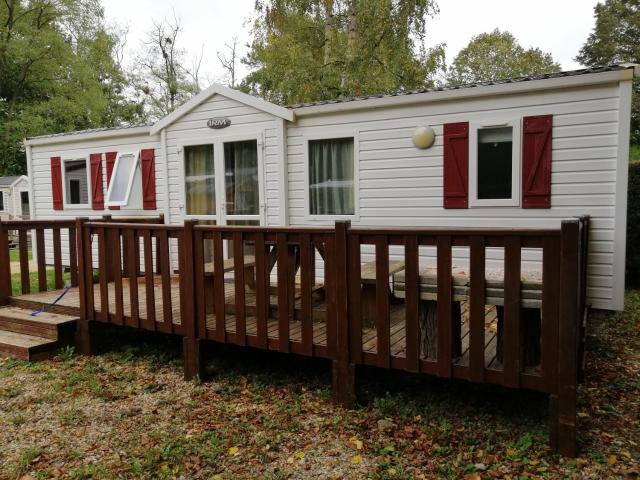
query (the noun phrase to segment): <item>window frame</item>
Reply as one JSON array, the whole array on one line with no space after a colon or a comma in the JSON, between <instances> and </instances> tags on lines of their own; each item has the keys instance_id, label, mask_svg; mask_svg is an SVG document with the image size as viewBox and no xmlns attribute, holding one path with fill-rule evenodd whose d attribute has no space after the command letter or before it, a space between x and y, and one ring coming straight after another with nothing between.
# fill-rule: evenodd
<instances>
[{"instance_id":1,"label":"window frame","mask_svg":"<svg viewBox=\"0 0 640 480\"><path fill-rule=\"evenodd\" d=\"M469 208L480 207L520 207L521 203L522 137L522 119L510 117L505 119L470 123L469 134L469 183L468 187L469 193ZM478 131L483 129L500 128L503 127L512 127L512 159L511 198L505 199L478 199Z\"/></svg>"},{"instance_id":2,"label":"window frame","mask_svg":"<svg viewBox=\"0 0 640 480\"><path fill-rule=\"evenodd\" d=\"M180 195L180 201L179 208L182 215L185 219L190 219L208 221L215 221L218 226L226 225L228 220L254 220L259 221L261 225L266 225L267 217L266 190L265 153L265 139L264 131L248 130L241 130L212 134L190 136L178 144L179 172L181 180L179 189ZM224 143L240 141L257 141L257 153L259 184L259 215L228 215L226 211L226 204L224 200L225 186ZM213 145L214 151L214 168L216 195L216 215L186 214L186 207L185 146ZM222 202L217 202L218 191L222 192Z\"/></svg>"},{"instance_id":3,"label":"window frame","mask_svg":"<svg viewBox=\"0 0 640 480\"><path fill-rule=\"evenodd\" d=\"M346 129L343 130L334 129L330 130L324 130L320 133L303 136L304 147L303 149L304 161L304 219L311 222L320 222L325 223L343 220L358 221L360 217L360 213L359 164L359 152L360 148L359 131ZM347 138L353 138L353 148L354 176L353 180L354 206L354 214L312 214L310 203L310 142L315 141L344 139Z\"/></svg>"},{"instance_id":4,"label":"window frame","mask_svg":"<svg viewBox=\"0 0 640 480\"><path fill-rule=\"evenodd\" d=\"M105 207L110 207L115 206L124 207L128 206L133 187L134 179L135 181L136 172L140 162L140 150L136 151L132 151L118 152L116 158L107 190L105 198ZM121 201L111 201L110 198L112 193L112 189L115 184L115 180L121 157L128 155L133 155L135 159L133 168L130 174L127 184L127 189L125 199Z\"/></svg>"},{"instance_id":5,"label":"window frame","mask_svg":"<svg viewBox=\"0 0 640 480\"><path fill-rule=\"evenodd\" d=\"M0 211L2 212L7 211L7 206L5 200L6 200L5 191L3 190L1 191L0 192L0 200L1 204L0 205Z\"/></svg>"},{"instance_id":6,"label":"window frame","mask_svg":"<svg viewBox=\"0 0 640 480\"><path fill-rule=\"evenodd\" d=\"M75 156L67 156L62 158L61 163L62 190L63 196L63 203L64 209L75 209L88 210L92 209L92 200L93 196L91 181L91 169L89 155L88 155L73 157ZM87 203L78 203L80 204L69 203L69 193L67 190L67 182L66 163L80 161L85 160L87 183Z\"/></svg>"}]
</instances>

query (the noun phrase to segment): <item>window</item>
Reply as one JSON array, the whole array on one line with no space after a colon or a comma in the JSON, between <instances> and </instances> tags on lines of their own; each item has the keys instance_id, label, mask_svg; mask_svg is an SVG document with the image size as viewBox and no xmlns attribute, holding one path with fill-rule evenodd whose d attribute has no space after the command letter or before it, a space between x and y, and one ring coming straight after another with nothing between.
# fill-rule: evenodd
<instances>
[{"instance_id":1,"label":"window","mask_svg":"<svg viewBox=\"0 0 640 480\"><path fill-rule=\"evenodd\" d=\"M355 211L354 186L354 138L339 138L326 140L315 140L309 141L309 211L311 215L354 215Z\"/></svg>"},{"instance_id":2,"label":"window","mask_svg":"<svg viewBox=\"0 0 640 480\"><path fill-rule=\"evenodd\" d=\"M206 145L188 146L184 147L185 190L186 204L186 214L191 215L216 215L215 184L214 146L210 144Z\"/></svg>"},{"instance_id":3,"label":"window","mask_svg":"<svg viewBox=\"0 0 640 480\"><path fill-rule=\"evenodd\" d=\"M258 173L257 144L256 140L230 142L224 143L225 176L225 198L227 215L259 215L259 186Z\"/></svg>"},{"instance_id":4,"label":"window","mask_svg":"<svg viewBox=\"0 0 640 480\"><path fill-rule=\"evenodd\" d=\"M107 192L107 206L125 206L128 204L138 163L139 153L122 153L117 156Z\"/></svg>"},{"instance_id":5,"label":"window","mask_svg":"<svg viewBox=\"0 0 640 480\"><path fill-rule=\"evenodd\" d=\"M519 120L515 120L496 125L472 125L469 134L469 207L485 207L520 206L520 148L521 144L520 135L521 129Z\"/></svg>"},{"instance_id":6,"label":"window","mask_svg":"<svg viewBox=\"0 0 640 480\"><path fill-rule=\"evenodd\" d=\"M512 195L512 155L513 133L512 127L501 127L499 128L487 128L478 130L477 181L477 199L510 199Z\"/></svg>"},{"instance_id":7,"label":"window","mask_svg":"<svg viewBox=\"0 0 640 480\"><path fill-rule=\"evenodd\" d=\"M5 210L4 201L4 192L0 192L0 211L4 211Z\"/></svg>"},{"instance_id":8,"label":"window","mask_svg":"<svg viewBox=\"0 0 640 480\"><path fill-rule=\"evenodd\" d=\"M68 205L89 205L89 188L87 163L86 159L80 159L78 160L64 160L64 167L65 189L65 200Z\"/></svg>"}]
</instances>

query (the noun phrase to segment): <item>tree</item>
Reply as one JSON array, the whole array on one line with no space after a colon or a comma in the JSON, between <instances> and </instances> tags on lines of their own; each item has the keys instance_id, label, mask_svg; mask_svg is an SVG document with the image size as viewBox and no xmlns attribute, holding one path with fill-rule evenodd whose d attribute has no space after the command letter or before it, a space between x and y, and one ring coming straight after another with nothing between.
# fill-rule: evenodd
<instances>
[{"instance_id":1,"label":"tree","mask_svg":"<svg viewBox=\"0 0 640 480\"><path fill-rule=\"evenodd\" d=\"M248 54L242 61L252 70L241 84L242 89L279 103L295 103L424 87L433 85L434 74L444 66L444 46L439 45L431 49L425 48L426 18L438 12L434 0L256 0L256 15L252 30L253 37Z\"/></svg>"},{"instance_id":2,"label":"tree","mask_svg":"<svg viewBox=\"0 0 640 480\"><path fill-rule=\"evenodd\" d=\"M138 122L141 112L138 107L124 96L126 80L114 57L118 42L117 35L105 27L103 12L98 0L5 0L0 6L0 174L25 173L25 157L22 139L27 136Z\"/></svg>"},{"instance_id":3,"label":"tree","mask_svg":"<svg viewBox=\"0 0 640 480\"><path fill-rule=\"evenodd\" d=\"M225 48L227 49L227 53L217 52L217 56L225 72L225 81L229 87L234 88L236 83L236 66L238 62L238 45L239 41L237 36L232 37L231 44L225 44Z\"/></svg>"},{"instance_id":4,"label":"tree","mask_svg":"<svg viewBox=\"0 0 640 480\"><path fill-rule=\"evenodd\" d=\"M537 48L524 49L510 32L497 29L489 33L483 33L472 38L469 44L457 54L449 70L447 79L450 84L463 84L549 73L560 71L560 65L554 61L550 53L546 53Z\"/></svg>"},{"instance_id":5,"label":"tree","mask_svg":"<svg viewBox=\"0 0 640 480\"><path fill-rule=\"evenodd\" d=\"M148 32L141 53L137 56L135 72L133 80L136 88L144 102L148 117L155 120L170 113L200 91L199 78L199 71L202 59L202 54L192 62L191 68L187 67L187 51L178 45L178 38L182 30L181 20L174 16L173 20L154 21L152 30Z\"/></svg>"},{"instance_id":6,"label":"tree","mask_svg":"<svg viewBox=\"0 0 640 480\"><path fill-rule=\"evenodd\" d=\"M596 21L594 30L585 42L575 60L586 66L594 66L628 62L633 63L640 63L640 0L606 0L605 3L600 3L595 6L594 10ZM636 80L633 87L634 93L631 122L632 130L632 143L640 145L640 82Z\"/></svg>"}]
</instances>

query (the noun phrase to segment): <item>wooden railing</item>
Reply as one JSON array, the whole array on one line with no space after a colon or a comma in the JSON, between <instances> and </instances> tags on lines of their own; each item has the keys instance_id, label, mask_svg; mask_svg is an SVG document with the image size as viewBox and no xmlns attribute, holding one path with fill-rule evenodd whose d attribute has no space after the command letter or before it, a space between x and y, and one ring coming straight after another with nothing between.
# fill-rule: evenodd
<instances>
[{"instance_id":1,"label":"wooden railing","mask_svg":"<svg viewBox=\"0 0 640 480\"><path fill-rule=\"evenodd\" d=\"M18 220L0 222L0 304L6 304L13 293L13 283L19 283L19 294L28 294L32 292L31 283L31 273L37 273L37 284L36 291L40 292L63 288L65 284L64 273L68 272L69 277L68 282L73 286L77 286L77 253L75 240L76 234L76 225L74 220ZM45 254L45 235L50 236L52 254L53 280L48 279L47 270L47 260ZM12 268L10 258L12 249L10 243L13 243L13 251L17 251L18 263L16 270ZM35 259L30 259L30 250L35 251ZM31 262L35 262L36 270L31 272ZM19 280L15 281L12 276L19 273ZM63 257L63 243L66 245L66 253ZM63 236L67 237L63 242Z\"/></svg>"},{"instance_id":2,"label":"wooden railing","mask_svg":"<svg viewBox=\"0 0 640 480\"><path fill-rule=\"evenodd\" d=\"M91 352L90 321L96 321L179 334L184 337L185 375L189 379L202 373L201 342L206 340L328 358L333 362L335 400L346 405L354 403L354 365L363 364L547 392L551 396L552 444L565 454L575 453L575 390L579 376L585 295L588 218L563 221L560 229L511 229L355 228L341 221L331 228L207 226L188 221L183 226L77 220L80 296L79 350ZM538 276L529 281L522 265L530 262L538 264ZM498 280L487 272L500 263ZM487 320L488 310L496 317L490 327ZM97 283L92 279L95 267L100 273ZM464 267L456 265L462 256Z\"/></svg>"}]
</instances>

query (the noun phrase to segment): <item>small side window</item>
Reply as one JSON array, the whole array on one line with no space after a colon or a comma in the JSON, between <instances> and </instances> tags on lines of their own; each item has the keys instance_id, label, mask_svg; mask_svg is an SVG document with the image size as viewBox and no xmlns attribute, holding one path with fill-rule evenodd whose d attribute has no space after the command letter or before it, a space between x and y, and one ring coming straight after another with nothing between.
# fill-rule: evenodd
<instances>
[{"instance_id":1,"label":"small side window","mask_svg":"<svg viewBox=\"0 0 640 480\"><path fill-rule=\"evenodd\" d=\"M126 206L129 201L136 169L139 159L139 153L119 153L116 159L113 172L107 194L107 206Z\"/></svg>"},{"instance_id":2,"label":"small side window","mask_svg":"<svg viewBox=\"0 0 640 480\"><path fill-rule=\"evenodd\" d=\"M65 189L65 200L68 205L73 205L80 206L89 205L89 191L88 168L86 159L80 159L76 160L64 160L64 167Z\"/></svg>"},{"instance_id":3,"label":"small side window","mask_svg":"<svg viewBox=\"0 0 640 480\"><path fill-rule=\"evenodd\" d=\"M0 211L4 211L5 210L4 199L4 192L0 192Z\"/></svg>"},{"instance_id":4,"label":"small side window","mask_svg":"<svg viewBox=\"0 0 640 480\"><path fill-rule=\"evenodd\" d=\"M478 153L477 198L485 200L502 199L512 199L512 177L513 161L512 157L513 133L512 127L501 127L499 128L485 128L478 130Z\"/></svg>"}]
</instances>

